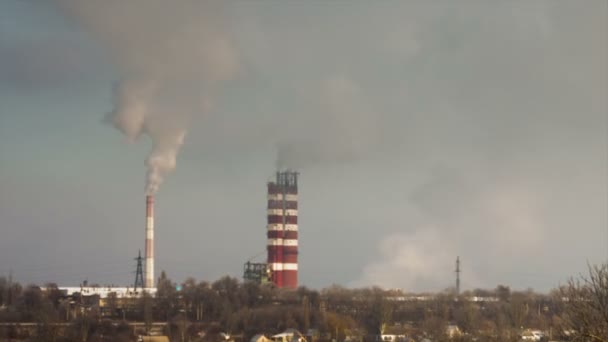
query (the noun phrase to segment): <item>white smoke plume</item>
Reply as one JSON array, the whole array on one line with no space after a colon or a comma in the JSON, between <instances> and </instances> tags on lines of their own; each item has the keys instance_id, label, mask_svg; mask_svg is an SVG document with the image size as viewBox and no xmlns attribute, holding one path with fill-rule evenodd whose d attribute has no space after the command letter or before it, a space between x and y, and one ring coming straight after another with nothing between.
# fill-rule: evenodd
<instances>
[{"instance_id":1,"label":"white smoke plume","mask_svg":"<svg viewBox=\"0 0 608 342\"><path fill-rule=\"evenodd\" d=\"M119 130L132 142L144 135L150 136L153 144L152 150L145 163L148 169L146 187L146 193L151 194L156 192L166 175L175 169L177 156L192 118L210 111L214 94L222 82L231 79L238 70L238 57L230 36L223 24L221 3L216 1L181 1L177 3L160 0L114 0L100 1L56 0L57 4L67 15L85 28L105 49L121 78L114 90L114 109L105 117L107 121Z\"/></svg>"},{"instance_id":2,"label":"white smoke plume","mask_svg":"<svg viewBox=\"0 0 608 342\"><path fill-rule=\"evenodd\" d=\"M453 285L456 255L460 257L465 267L465 276L462 284L463 288L493 286L484 273L497 266L495 261L486 266L490 269L482 271L469 268L474 262L479 268L487 262L472 260L470 244L483 249L487 260L504 260L507 255L509 261L523 264L533 255L542 249L548 228L542 217L542 209L540 195L534 191L532 186L525 186L512 180L485 180L482 175L460 175L457 170L439 169L434 171L426 183L415 189L409 201L420 211L423 224L401 227L403 231L396 232L385 237L379 243L377 260L365 266L361 275L353 284L358 286L379 284L390 287L402 288L410 291L439 290Z\"/></svg>"},{"instance_id":3,"label":"white smoke plume","mask_svg":"<svg viewBox=\"0 0 608 342\"><path fill-rule=\"evenodd\" d=\"M453 263L456 253L451 245L445 243L442 232L437 227L425 226L409 234L405 233L395 233L385 237L380 242L378 248L381 259L367 265L363 268L361 278L351 285L360 286L381 285L387 288L400 288L408 291L433 290L441 290L440 284L446 287L451 281ZM471 278L470 273L466 277Z\"/></svg>"}]
</instances>

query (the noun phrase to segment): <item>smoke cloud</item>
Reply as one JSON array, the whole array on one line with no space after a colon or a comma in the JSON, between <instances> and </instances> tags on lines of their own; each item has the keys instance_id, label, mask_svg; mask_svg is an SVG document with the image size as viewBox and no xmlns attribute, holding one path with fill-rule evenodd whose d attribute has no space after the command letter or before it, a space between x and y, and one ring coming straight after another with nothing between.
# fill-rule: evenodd
<instances>
[{"instance_id":1,"label":"smoke cloud","mask_svg":"<svg viewBox=\"0 0 608 342\"><path fill-rule=\"evenodd\" d=\"M487 260L505 260L506 254L511 262L523 263L543 246L548 230L543 219L542 196L531 184L521 184L521 180L511 179L488 179L479 174L462 175L458 170L449 168L435 168L424 183L414 189L409 198L410 205L420 213L422 224L412 223L412 227L403 227L404 231L391 234L381 240L378 247L379 259L365 266L361 276L354 284L359 285L382 285L392 287L400 287L411 291L440 290L452 284L456 257L460 254L466 273L462 287L495 285L486 283L479 270L488 267L490 272L494 265L474 260L470 252L470 245L492 247L484 250ZM468 267L472 263L477 263L477 271Z\"/></svg>"},{"instance_id":2,"label":"smoke cloud","mask_svg":"<svg viewBox=\"0 0 608 342\"><path fill-rule=\"evenodd\" d=\"M380 241L378 248L381 260L367 265L363 268L362 277L352 285L358 286L381 285L387 288L401 288L408 291L431 290L439 290L437 284L447 285L451 280L452 270L455 252L452 246L446 246L442 232L433 226L424 226L410 234L402 233L397 233L387 236ZM471 275L467 274L469 280Z\"/></svg>"},{"instance_id":3,"label":"smoke cloud","mask_svg":"<svg viewBox=\"0 0 608 342\"><path fill-rule=\"evenodd\" d=\"M605 234L606 218L606 97L607 91L606 1L578 7L567 1L508 2L482 5L475 1L451 6L430 6L425 2L377 2L359 1L318 3L226 1L106 0L52 0L63 12L88 32L88 37L68 26L54 38L73 32L74 42L62 43L44 35L44 49L22 41L22 28L10 38L5 29L20 24L1 26L0 51L8 83L38 84L58 88L57 79L66 69L91 70L99 60L110 60L119 76L114 88L114 105L106 119L130 141L151 139L152 151L147 157L149 192L154 192L182 155L195 167L217 166L217 173L191 172L180 177L189 189L182 192L172 218L176 225L195 228L201 205L210 207L209 230L189 230L195 244L185 247L183 239L167 236L166 243L177 255L204 247L210 261L221 250L203 237L210 232L225 242L235 239L224 218L234 215L234 207L247 208L229 226L248 227L259 219L260 179L269 175L271 147L279 147L279 167L304 169L306 185L303 190L302 243L315 253L302 253L302 278L311 286L340 282L417 289L443 288L452 285L455 256L463 261L463 288L505 283L548 288L564 276L575 274L585 261L605 258L605 239L592 238ZM12 164L10 145L20 154L32 146L55 159L73 150L46 143L64 130L36 130L38 147L22 136L22 121L69 126L71 121L57 121L60 115L43 118L17 118L11 110L42 103L9 96L2 124L2 157ZM244 257L234 252L221 263L206 264L209 277L220 276ZM76 230L82 223L49 222L44 225ZM535 278L502 276L515 270L534 272ZM5 191L7 216L14 216L11 192ZM241 230L245 240L264 237L251 229ZM86 132L75 132L64 145L69 147ZM40 223L18 220L13 225L37 227ZM345 241L354 253L335 252ZM218 96L225 82L231 81L225 97ZM94 44L95 51L67 49ZM15 179L30 167L14 167ZM25 19L43 11L37 9L20 16ZM90 182L105 192L107 182ZM69 187L71 180L47 185ZM22 217L29 217L29 205L23 205ZM8 189L20 183L8 178ZM250 191L242 191L243 184L253 184ZM129 226L117 218L116 227ZM95 164L82 162L83 170ZM27 165L36 165L28 154ZM107 179L117 185L125 180Z\"/></svg>"},{"instance_id":4,"label":"smoke cloud","mask_svg":"<svg viewBox=\"0 0 608 342\"><path fill-rule=\"evenodd\" d=\"M57 0L59 7L71 18L81 25L106 48L108 55L120 74L121 79L114 88L114 107L105 119L120 131L132 142L145 135L151 138L153 147L146 161L147 171L146 193L151 194L156 192L166 175L175 169L177 156L183 143L191 120L210 111L213 99L221 82L232 79L238 69L238 57L229 34L222 24L222 9L219 2L209 1L181 1L177 4L159 0L85 2L76 0Z\"/></svg>"}]
</instances>

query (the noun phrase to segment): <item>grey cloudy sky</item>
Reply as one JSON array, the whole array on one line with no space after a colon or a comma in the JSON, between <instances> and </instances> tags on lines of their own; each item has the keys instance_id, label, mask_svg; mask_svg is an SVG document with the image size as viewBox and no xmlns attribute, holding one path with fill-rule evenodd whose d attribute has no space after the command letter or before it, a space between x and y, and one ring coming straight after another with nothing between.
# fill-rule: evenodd
<instances>
[{"instance_id":1,"label":"grey cloudy sky","mask_svg":"<svg viewBox=\"0 0 608 342\"><path fill-rule=\"evenodd\" d=\"M157 194L157 266L178 281L188 276L210 280L228 274L240 277L244 261L265 251L265 185L278 163L300 169L300 282L310 287L331 285L400 287L409 290L438 290L452 285L455 256L462 257L464 287L493 287L500 284L545 290L584 270L587 262L600 262L608 258L608 98L608 1L519 1L229 1L210 3L199 1L107 1L103 2L2 0L0 10L0 276L12 269L18 281L76 284L86 278L95 283L131 284L135 256L144 243L144 187L148 154L167 150L164 127L187 132L174 172L168 172ZM102 119L109 113L120 116L142 102L148 109L142 138L132 143Z\"/></svg>"}]
</instances>

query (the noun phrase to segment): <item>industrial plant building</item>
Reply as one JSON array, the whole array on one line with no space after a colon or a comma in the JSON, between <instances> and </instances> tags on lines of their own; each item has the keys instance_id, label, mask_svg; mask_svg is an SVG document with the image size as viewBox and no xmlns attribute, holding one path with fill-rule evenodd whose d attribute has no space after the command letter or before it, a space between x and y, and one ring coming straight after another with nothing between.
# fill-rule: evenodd
<instances>
[{"instance_id":1,"label":"industrial plant building","mask_svg":"<svg viewBox=\"0 0 608 342\"><path fill-rule=\"evenodd\" d=\"M155 295L156 291L154 275L154 197L151 195L146 195L146 202L145 237L145 258L141 258L141 252L136 259L137 265L135 280L133 287L95 286L88 286L86 280L78 287L58 287L65 295L70 296L77 294L87 297L98 296L101 300L102 307L105 298L112 294L119 299L130 299L142 297L144 291L151 295Z\"/></svg>"},{"instance_id":2,"label":"industrial plant building","mask_svg":"<svg viewBox=\"0 0 608 342\"><path fill-rule=\"evenodd\" d=\"M299 173L291 170L277 171L275 180L267 183L266 238L266 262L255 263L249 261L245 263L243 276L245 281L251 281L262 284L272 284L279 288L294 289L298 287L298 255L299 251L298 234L298 179ZM85 281L80 287L59 287L65 294L69 296L78 293L83 296L99 296L102 300L106 298L112 293L119 298L134 298L141 297L144 291L150 294L155 295L156 291L154 271L154 197L148 193L146 197L145 224L145 253L143 259L140 253L137 258L137 270L133 287L127 287L87 286Z\"/></svg>"}]
</instances>

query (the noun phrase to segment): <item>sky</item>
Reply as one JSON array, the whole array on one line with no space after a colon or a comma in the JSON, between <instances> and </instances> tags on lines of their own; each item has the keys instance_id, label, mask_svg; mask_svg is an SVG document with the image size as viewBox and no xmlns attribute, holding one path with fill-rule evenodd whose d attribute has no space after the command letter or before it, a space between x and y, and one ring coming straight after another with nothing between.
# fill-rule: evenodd
<instances>
[{"instance_id":1,"label":"sky","mask_svg":"<svg viewBox=\"0 0 608 342\"><path fill-rule=\"evenodd\" d=\"M291 167L301 172L299 206L300 284L317 289L336 284L350 287L377 286L415 291L437 291L453 286L456 256L461 260L463 289L492 288L500 284L546 292L608 257L608 1L568 1L367 1L361 0L311 1L123 1L85 2L74 0L0 0L0 274L25 283L76 285L86 279L91 283L129 285L135 280L135 256L144 247L145 193L156 193L156 272L163 270L176 282L190 276L210 282L226 274L241 278L244 261L264 261L266 187L277 167Z\"/></svg>"}]
</instances>

